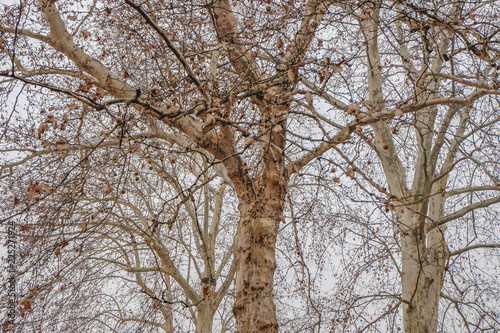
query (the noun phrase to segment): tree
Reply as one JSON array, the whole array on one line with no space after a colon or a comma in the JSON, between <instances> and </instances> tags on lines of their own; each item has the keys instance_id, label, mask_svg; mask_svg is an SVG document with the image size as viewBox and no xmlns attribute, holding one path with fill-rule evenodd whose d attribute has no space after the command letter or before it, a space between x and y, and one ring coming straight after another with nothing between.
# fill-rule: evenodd
<instances>
[{"instance_id":1,"label":"tree","mask_svg":"<svg viewBox=\"0 0 500 333\"><path fill-rule=\"evenodd\" d=\"M232 283L235 271L230 250L235 229L228 203L222 211L225 194L228 202L226 186L217 181L213 170L200 160L192 160L169 149L168 134L162 139L158 132L155 139L133 135L120 146L119 140L109 138L100 144L83 143L88 137L81 135L78 144L33 152L29 147L23 161L23 168L15 170L8 178L4 207L14 206L25 222L19 226L18 242L19 272L25 272L17 283L22 291L20 301L31 305L21 310L21 317L30 308L38 310L18 326L22 331L30 327L42 331L88 331L103 326L112 331L186 331L211 332L215 316L222 328L233 318L226 303L232 304L227 292ZM96 129L93 117L72 118L73 113L64 113L69 117L66 126L74 126L93 137ZM30 137L28 133L11 134L10 140L22 139L25 143ZM58 125L49 120L50 131L57 131ZM144 134L148 131L139 121L135 124ZM17 184L29 184L27 189L22 185L17 189ZM31 173L22 173L29 168Z\"/></svg>"},{"instance_id":2,"label":"tree","mask_svg":"<svg viewBox=\"0 0 500 333\"><path fill-rule=\"evenodd\" d=\"M379 191L386 210L394 212L400 236L403 319L406 332L435 331L442 280L449 254L444 239L444 225L478 209L497 203L498 170L494 161L477 159L467 138L491 143L485 149L498 149L494 142L497 120L495 116L497 58L495 16L490 13L495 3L367 1L340 2L323 0L295 1L205 1L125 2L72 3L44 1L8 9L2 18L3 68L5 98L16 89L16 84L26 85L35 113L27 115L40 125L30 128L37 138L12 140L12 149L20 150L20 145L31 145L36 156L44 143L71 158L80 146L81 129L66 127L55 132L48 124L65 122L62 109L73 108L76 117L86 118L91 113L95 129L90 129L92 149L112 141L120 148L146 134L152 139L168 136L182 154L201 156L235 192L238 199L239 218L233 250L236 272L234 314L239 332L277 332L278 326L273 294L276 243L280 223L287 223L286 198L290 181L310 170L314 176L322 176L315 163L340 163L335 158L345 159L347 177L364 177L358 184ZM485 179L474 178L479 187L446 192L450 177L464 158L483 167ZM386 180L368 177L354 158L367 151L377 154ZM445 198L480 191L486 195L473 197L467 207L445 215ZM40 92L53 91L75 101L71 103L44 99ZM103 179L85 176L85 182L100 184L105 194L116 189ZM19 130L11 125L4 135L31 131L27 121ZM66 177L56 186L39 190L55 197L59 186L70 180ZM137 119L148 126L148 133L140 133L133 123ZM492 103L479 116L472 113L485 101ZM403 164L409 157L416 144L416 163ZM416 138L399 142L397 131ZM148 158L132 148L129 154L143 160ZM85 163L86 154L67 163ZM42 108L50 111L46 119L39 113ZM22 164L22 158L8 168ZM44 140L52 130L51 141ZM31 190L42 184L32 183Z\"/></svg>"}]
</instances>

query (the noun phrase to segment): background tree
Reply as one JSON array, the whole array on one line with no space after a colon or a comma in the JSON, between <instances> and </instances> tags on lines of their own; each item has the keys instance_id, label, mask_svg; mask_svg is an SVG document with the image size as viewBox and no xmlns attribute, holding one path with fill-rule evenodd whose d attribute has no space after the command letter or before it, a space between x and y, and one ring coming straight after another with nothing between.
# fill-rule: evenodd
<instances>
[{"instance_id":1,"label":"background tree","mask_svg":"<svg viewBox=\"0 0 500 333\"><path fill-rule=\"evenodd\" d=\"M290 227L282 227L296 237L294 246L302 263L306 298L311 306L309 318L319 318L309 327L318 331L324 319L311 291L311 271L307 272L304 252L310 243L303 243L293 195L286 210L286 196L290 184L304 186L309 179L320 179L334 164L393 215L396 234L385 249L388 258L399 245L401 258L392 257L401 274L401 293L386 314L401 306L406 332L436 330L439 296L449 253L444 236L444 225L497 202L498 169L495 161L477 157L474 149L495 151L498 130L495 116L497 56L495 3L440 2L431 4L412 2L259 1L201 1L72 3L43 1L7 9L2 19L3 67L5 99L23 83L25 92L39 108L22 119L32 117L40 125L14 127L6 114L6 135L24 131L38 136L31 141L36 156L44 144L62 153L79 147L82 134L93 136L86 141L103 144L112 137L120 148L135 140L134 119L140 119L150 131L153 139L168 136L180 154L201 156L208 167L196 170L210 180L209 165L237 194L239 218L233 251L236 273L234 314L238 331L276 332L278 327L273 295L276 244L281 222L291 222ZM54 114L65 105L39 94L47 89L74 99L75 118L92 117L95 128L84 134L79 128L66 126L45 141L51 122L65 123L63 114L47 121L41 110ZM117 189L104 178L86 176L82 178L109 195ZM455 211L444 204L472 192L467 207ZM464 170L466 178L459 178L461 165L481 165L482 177ZM54 198L60 183L38 190ZM473 179L475 188L461 189L459 179ZM139 161L149 154L131 148L130 154ZM80 166L86 155L73 158L68 152L67 161ZM8 149L18 149L27 143L17 139ZM322 185L330 187L341 180L338 175ZM342 273L356 280L357 269ZM169 162L167 157L158 157L158 166ZM346 209L335 217L354 216ZM375 236L386 237L386 232L374 229ZM366 157L367 165L359 165L359 156ZM488 100L490 106L473 113ZM371 260L370 267L383 261ZM163 240L154 246L159 252ZM353 320L344 315L344 323ZM499 242L492 238L491 247Z\"/></svg>"},{"instance_id":2,"label":"background tree","mask_svg":"<svg viewBox=\"0 0 500 333\"><path fill-rule=\"evenodd\" d=\"M97 119L88 114L73 118L80 110L69 111L61 109L67 120L56 124L62 114L55 110L44 120L48 130L40 136L47 140L55 139L62 126L79 128L82 133L75 144L56 144L57 148L34 151L30 146L24 150L23 168L16 168L5 183L4 207L12 207L24 220L19 229L18 250L21 261L17 271L24 272L20 300L25 305L21 317L29 308L37 310L22 322L21 331L31 327L42 331L91 330L99 326L111 331L179 331L211 332L215 315L219 330L230 323L231 313L227 305L219 306L221 302L232 304L231 298L223 300L232 283L235 271L230 251L235 230L230 204L226 204L222 217L223 197L230 203L226 188L203 160L192 159L173 148L169 136L154 132L139 120L132 121L134 128L108 133L102 142L92 142L98 132L99 120L103 123L115 122L115 118ZM37 140L38 132L9 133L8 144ZM2 165L9 170L17 162ZM23 125L32 121L22 118ZM11 126L20 120L11 119Z\"/></svg>"},{"instance_id":3,"label":"background tree","mask_svg":"<svg viewBox=\"0 0 500 333\"><path fill-rule=\"evenodd\" d=\"M335 108L342 108L351 112L380 112L395 101L396 119L376 123L358 132L360 140L353 140L351 146L336 147L337 155L331 157L333 176L328 176L328 154L311 174L324 173L318 185L334 189L339 180L339 171L343 170L346 178L355 180L369 196L361 196L359 190L343 192L355 201L373 201L392 223L387 225L365 207L368 218L353 217L352 208L360 205L352 202L350 209L329 214L330 223L325 224L320 210L315 210L315 221L327 226L342 218L346 223L330 233L329 242L344 244L340 256L342 271L351 273L345 278L339 279L338 302L333 302L323 311L318 311L327 302L321 295L322 282L317 278L316 286L307 288L306 300L315 292L318 296L309 303L324 318L338 310L339 316L333 319L341 326L353 325L357 330L397 328L397 314L401 305L405 332L432 332L459 324L471 332L476 329L493 330L499 328L495 299L498 289L496 273L487 266L498 267L498 250L487 250L499 247L498 230L499 175L497 158L498 140L497 84L498 52L491 38L497 31L486 23L497 19L495 8L482 3L441 3L435 7L423 4L397 3L389 11L383 2L357 7L343 6L343 10L351 9L352 16L359 21L360 32L356 45L365 45L367 81L367 89L357 92L356 103L343 103L335 99L336 90L325 91L304 78L303 83L320 94ZM315 272L329 248L320 247L321 255L317 263L311 261ZM356 71L351 77L343 76L352 88L358 79ZM408 115L404 109L410 102L419 110ZM400 294L393 278L397 274L403 289ZM303 230L297 239L308 239ZM439 316L438 307L440 299L443 311ZM327 118L319 112L318 121ZM349 48L344 48L343 55L349 55Z\"/></svg>"}]
</instances>

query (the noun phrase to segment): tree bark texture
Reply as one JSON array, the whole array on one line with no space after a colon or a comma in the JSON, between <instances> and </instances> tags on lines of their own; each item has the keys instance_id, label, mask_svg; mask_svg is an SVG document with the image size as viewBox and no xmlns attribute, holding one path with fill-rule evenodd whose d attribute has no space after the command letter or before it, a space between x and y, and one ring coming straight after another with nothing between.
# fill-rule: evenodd
<instances>
[{"instance_id":1,"label":"tree bark texture","mask_svg":"<svg viewBox=\"0 0 500 333\"><path fill-rule=\"evenodd\" d=\"M402 282L403 313L404 333L433 333L437 331L438 319L438 308L444 273L449 252L444 240L443 229L436 227L426 232L426 226L430 225L429 221L425 222L425 217L410 210L405 210L400 219L401 225ZM430 220L439 216L442 209L442 203L441 196L430 200L426 211Z\"/></svg>"}]
</instances>

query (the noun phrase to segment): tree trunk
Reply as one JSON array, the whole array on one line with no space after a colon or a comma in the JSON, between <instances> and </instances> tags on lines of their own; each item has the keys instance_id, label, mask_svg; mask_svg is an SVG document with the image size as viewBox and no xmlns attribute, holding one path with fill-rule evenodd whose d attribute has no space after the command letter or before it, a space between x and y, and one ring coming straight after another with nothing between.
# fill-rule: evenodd
<instances>
[{"instance_id":1,"label":"tree trunk","mask_svg":"<svg viewBox=\"0 0 500 333\"><path fill-rule=\"evenodd\" d=\"M407 210L402 216L401 223L402 279L402 295L404 303L403 308L404 333L433 333L437 331L438 308L443 278L448 252L444 239L442 230L437 227L426 233L423 216ZM430 206L429 213L430 217L434 216L434 209Z\"/></svg>"},{"instance_id":2,"label":"tree trunk","mask_svg":"<svg viewBox=\"0 0 500 333\"><path fill-rule=\"evenodd\" d=\"M252 205L240 204L241 217L235 242L234 256L237 267L236 284L236 296L233 311L237 324L238 332L278 332L278 326L273 296L273 278L276 266L275 257L275 248L278 226L282 210L272 210L272 205Z\"/></svg>"},{"instance_id":3,"label":"tree trunk","mask_svg":"<svg viewBox=\"0 0 500 333\"><path fill-rule=\"evenodd\" d=\"M212 333L212 329L213 321L214 311L213 307L211 303L204 300L200 304L197 308L198 311L196 321L196 333Z\"/></svg>"}]
</instances>

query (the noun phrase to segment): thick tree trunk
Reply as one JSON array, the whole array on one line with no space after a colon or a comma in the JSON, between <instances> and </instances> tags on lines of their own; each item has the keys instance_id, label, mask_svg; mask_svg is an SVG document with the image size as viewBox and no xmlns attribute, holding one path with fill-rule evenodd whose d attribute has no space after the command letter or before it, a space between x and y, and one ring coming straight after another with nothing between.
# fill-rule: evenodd
<instances>
[{"instance_id":1,"label":"thick tree trunk","mask_svg":"<svg viewBox=\"0 0 500 333\"><path fill-rule=\"evenodd\" d=\"M404 333L433 333L437 331L438 308L445 266L448 255L442 232L439 228L435 228L426 234L422 216L407 210L401 220L402 282L403 311Z\"/></svg>"},{"instance_id":2,"label":"thick tree trunk","mask_svg":"<svg viewBox=\"0 0 500 333\"><path fill-rule=\"evenodd\" d=\"M233 311L238 327L238 332L278 332L278 326L273 296L273 278L276 266L275 257L275 248L279 219L282 211L265 211L268 207L256 205L252 207L240 203L241 220L239 224L235 245L234 254L237 267L236 284L236 298Z\"/></svg>"},{"instance_id":3,"label":"thick tree trunk","mask_svg":"<svg viewBox=\"0 0 500 333\"><path fill-rule=\"evenodd\" d=\"M197 308L198 311L196 321L196 333L212 333L212 329L214 312L213 306L209 302L203 301Z\"/></svg>"}]
</instances>

